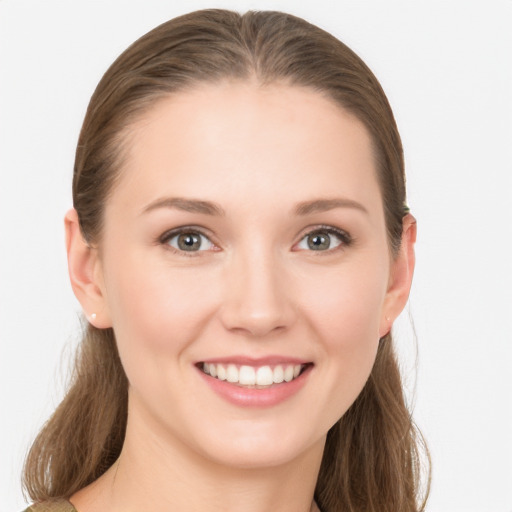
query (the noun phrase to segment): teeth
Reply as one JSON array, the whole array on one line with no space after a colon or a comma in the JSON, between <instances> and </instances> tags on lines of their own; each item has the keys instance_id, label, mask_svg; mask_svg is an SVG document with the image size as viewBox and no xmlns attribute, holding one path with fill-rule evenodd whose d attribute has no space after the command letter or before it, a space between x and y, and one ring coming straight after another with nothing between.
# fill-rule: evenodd
<instances>
[{"instance_id":1,"label":"teeth","mask_svg":"<svg viewBox=\"0 0 512 512\"><path fill-rule=\"evenodd\" d=\"M203 372L220 380L226 380L231 383L235 383L244 386L268 386L285 382L289 382L298 377L303 367L302 365L277 365L272 369L269 365L256 368L251 366L243 365L239 367L233 364L226 365L211 363L203 363Z\"/></svg>"},{"instance_id":2,"label":"teeth","mask_svg":"<svg viewBox=\"0 0 512 512\"><path fill-rule=\"evenodd\" d=\"M273 382L273 373L270 367L268 366L259 367L256 373L256 381L257 385L264 386L268 386L272 384Z\"/></svg>"},{"instance_id":3,"label":"teeth","mask_svg":"<svg viewBox=\"0 0 512 512\"><path fill-rule=\"evenodd\" d=\"M275 367L273 374L273 382L276 383L282 383L284 379L284 371L282 366L280 365L279 365Z\"/></svg>"},{"instance_id":4,"label":"teeth","mask_svg":"<svg viewBox=\"0 0 512 512\"><path fill-rule=\"evenodd\" d=\"M239 383L243 385L255 385L256 381L256 373L253 367L247 366L241 366L239 372Z\"/></svg>"},{"instance_id":5,"label":"teeth","mask_svg":"<svg viewBox=\"0 0 512 512\"><path fill-rule=\"evenodd\" d=\"M228 382L235 383L239 382L239 373L238 369L235 365L231 364L227 366L226 374L227 378L226 379Z\"/></svg>"},{"instance_id":6,"label":"teeth","mask_svg":"<svg viewBox=\"0 0 512 512\"><path fill-rule=\"evenodd\" d=\"M225 367L222 365L217 365L217 378L220 380L225 380L227 379L227 375ZM213 366L215 365L210 365Z\"/></svg>"}]
</instances>

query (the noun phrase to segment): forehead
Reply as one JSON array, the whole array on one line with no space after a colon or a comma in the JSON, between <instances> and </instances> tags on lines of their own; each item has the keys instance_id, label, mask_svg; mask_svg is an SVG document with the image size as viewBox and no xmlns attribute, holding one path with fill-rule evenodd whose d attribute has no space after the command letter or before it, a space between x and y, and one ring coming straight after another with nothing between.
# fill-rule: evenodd
<instances>
[{"instance_id":1,"label":"forehead","mask_svg":"<svg viewBox=\"0 0 512 512\"><path fill-rule=\"evenodd\" d=\"M349 195L368 203L375 203L376 193L380 200L371 141L368 131L360 121L324 95L306 88L279 84L261 86L253 83L239 82L205 85L158 100L127 132L127 151L118 185L119 193L135 195L130 199L138 204L151 200L159 187L162 194L204 196L219 195L215 199L247 195L272 201L305 200L305 195Z\"/></svg>"}]
</instances>

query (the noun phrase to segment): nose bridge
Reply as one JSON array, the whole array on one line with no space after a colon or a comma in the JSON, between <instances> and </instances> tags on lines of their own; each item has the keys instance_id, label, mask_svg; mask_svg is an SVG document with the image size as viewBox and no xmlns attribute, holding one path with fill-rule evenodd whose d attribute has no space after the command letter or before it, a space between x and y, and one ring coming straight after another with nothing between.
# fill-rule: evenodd
<instances>
[{"instance_id":1,"label":"nose bridge","mask_svg":"<svg viewBox=\"0 0 512 512\"><path fill-rule=\"evenodd\" d=\"M225 295L224 297L222 319L226 328L245 332L250 335L260 337L273 331L288 327L291 323L293 310L286 288L286 273L283 268L283 262L272 246L267 243L250 243L234 252L227 270Z\"/></svg>"}]
</instances>

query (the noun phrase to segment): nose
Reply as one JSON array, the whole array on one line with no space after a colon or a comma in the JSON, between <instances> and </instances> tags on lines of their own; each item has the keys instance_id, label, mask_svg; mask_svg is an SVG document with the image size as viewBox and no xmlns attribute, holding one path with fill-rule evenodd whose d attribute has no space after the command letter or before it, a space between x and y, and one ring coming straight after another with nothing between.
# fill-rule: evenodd
<instances>
[{"instance_id":1,"label":"nose","mask_svg":"<svg viewBox=\"0 0 512 512\"><path fill-rule=\"evenodd\" d=\"M226 269L224 296L220 311L221 321L226 329L253 337L261 338L271 333L288 329L294 321L295 313L288 284L287 273L283 267L283 263L271 250L267 251L260 250L234 255L231 262Z\"/></svg>"}]
</instances>

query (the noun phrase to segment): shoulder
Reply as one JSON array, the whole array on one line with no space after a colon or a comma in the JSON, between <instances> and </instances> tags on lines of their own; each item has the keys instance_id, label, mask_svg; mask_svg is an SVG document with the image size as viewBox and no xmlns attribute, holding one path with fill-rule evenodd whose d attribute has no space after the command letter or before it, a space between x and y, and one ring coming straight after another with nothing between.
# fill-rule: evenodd
<instances>
[{"instance_id":1,"label":"shoulder","mask_svg":"<svg viewBox=\"0 0 512 512\"><path fill-rule=\"evenodd\" d=\"M62 499L57 500L46 501L34 504L28 507L24 512L77 512L73 505L66 500Z\"/></svg>"}]
</instances>

